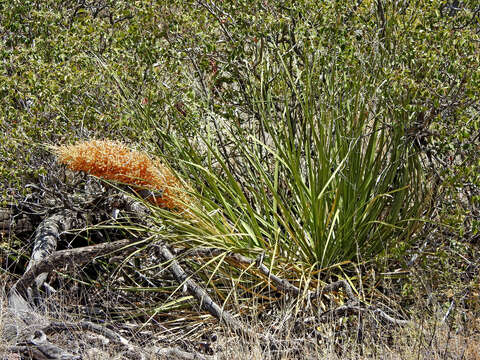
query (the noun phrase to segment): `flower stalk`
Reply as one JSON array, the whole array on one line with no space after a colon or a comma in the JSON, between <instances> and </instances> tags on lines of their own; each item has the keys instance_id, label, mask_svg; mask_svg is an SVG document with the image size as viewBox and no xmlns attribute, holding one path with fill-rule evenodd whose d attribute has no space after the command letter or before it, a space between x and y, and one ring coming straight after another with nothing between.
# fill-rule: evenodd
<instances>
[{"instance_id":1,"label":"flower stalk","mask_svg":"<svg viewBox=\"0 0 480 360\"><path fill-rule=\"evenodd\" d=\"M158 196L151 196L147 199L155 205L172 210L186 211L189 201L184 184L159 159L149 157L146 153L130 149L121 142L109 140L88 140L71 145L54 147L54 152L57 156L60 163L64 164L73 171L82 171L100 178L130 185L137 190L150 190L155 194L161 194Z\"/></svg>"}]
</instances>

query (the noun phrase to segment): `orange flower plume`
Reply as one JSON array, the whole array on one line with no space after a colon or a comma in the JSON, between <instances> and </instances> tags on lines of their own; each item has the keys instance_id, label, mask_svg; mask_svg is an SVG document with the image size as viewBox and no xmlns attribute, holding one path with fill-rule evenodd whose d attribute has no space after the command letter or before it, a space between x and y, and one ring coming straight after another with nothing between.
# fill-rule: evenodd
<instances>
[{"instance_id":1,"label":"orange flower plume","mask_svg":"<svg viewBox=\"0 0 480 360\"><path fill-rule=\"evenodd\" d=\"M188 199L185 188L177 177L165 166L159 160L150 158L147 154L129 148L120 142L108 140L91 140L80 142L74 145L55 147L54 151L60 162L68 166L71 170L82 171L101 178L131 185L138 189L147 189L161 193L161 196L150 197L149 201L161 207L170 209L185 210Z\"/></svg>"}]
</instances>

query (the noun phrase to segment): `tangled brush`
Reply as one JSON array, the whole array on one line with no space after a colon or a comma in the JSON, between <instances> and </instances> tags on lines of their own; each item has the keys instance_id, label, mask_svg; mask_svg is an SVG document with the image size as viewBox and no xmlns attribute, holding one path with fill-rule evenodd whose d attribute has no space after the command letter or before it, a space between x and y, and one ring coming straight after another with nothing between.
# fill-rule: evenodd
<instances>
[{"instance_id":1,"label":"tangled brush","mask_svg":"<svg viewBox=\"0 0 480 360\"><path fill-rule=\"evenodd\" d=\"M147 189L162 195L158 196L151 196L148 200L154 204L164 208L175 210L186 210L189 199L184 186L178 178L164 165L157 159L152 159L146 154L129 148L120 142L108 140L90 140L80 142L74 145L54 147L54 151L60 161L73 171L82 171L101 178L131 185L136 189Z\"/></svg>"}]
</instances>

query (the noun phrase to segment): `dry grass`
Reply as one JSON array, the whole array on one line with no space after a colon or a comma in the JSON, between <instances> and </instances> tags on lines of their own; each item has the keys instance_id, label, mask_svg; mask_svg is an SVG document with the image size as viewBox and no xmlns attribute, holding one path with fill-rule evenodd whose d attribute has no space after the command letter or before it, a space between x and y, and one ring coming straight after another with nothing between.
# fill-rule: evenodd
<instances>
[{"instance_id":1,"label":"dry grass","mask_svg":"<svg viewBox=\"0 0 480 360\"><path fill-rule=\"evenodd\" d=\"M362 341L357 338L355 321L351 322L352 327L343 333L338 330L344 320L337 320L321 326L320 332L322 336L321 340L314 340L306 335L288 338L295 346L283 349L269 349L259 340L252 343L246 343L236 338L222 337L217 347L224 350L219 359L231 360L254 359L318 359L339 360L344 359L387 360L434 360L453 359L476 360L480 359L480 334L478 330L469 329L458 327L460 320L456 319L454 324L442 324L436 319L432 317L423 317L422 319L418 318L416 322L423 325L419 327L389 328L379 326L376 330L366 327Z\"/></svg>"},{"instance_id":2,"label":"dry grass","mask_svg":"<svg viewBox=\"0 0 480 360\"><path fill-rule=\"evenodd\" d=\"M246 340L233 334L225 328L217 331L217 341L209 341L210 355L199 352L208 358L221 360L270 359L319 359L336 360L345 359L386 360L450 359L479 360L480 328L476 328L474 316L471 322L465 322L461 313L446 323L441 323L437 316L427 316L419 304L413 307L419 312L416 321L417 327L394 328L383 326L371 318L364 317L362 338L358 337L358 319L354 316L347 319L336 319L317 327L319 337L312 337L312 328L307 326L302 331L298 330L299 319L292 315L290 310L280 310L268 320L262 321L254 318L248 326L259 334L270 333L282 341L276 345L268 344L261 338ZM125 350L100 335L82 331L64 331L57 334L50 334L48 340L76 354L81 354L83 359L121 359L126 357ZM172 331L178 332L178 341L165 338L165 328L149 325L141 331L149 334L150 340L145 343L145 336L140 333L128 336L123 333L134 344L139 344L147 359L165 359L169 358L156 355L155 351L163 347L176 347L192 353L199 350L197 332L185 337L181 335L181 326ZM1 303L0 308L0 359L21 359L8 350L9 343L5 341L4 325L7 319L11 319L7 312L6 303ZM121 323L111 323L110 327L120 333ZM200 331L212 334L208 329L208 321ZM50 315L57 318L62 316L61 311ZM188 327L188 319L184 319L186 330ZM64 319L71 318L65 314ZM139 322L138 329L143 326Z\"/></svg>"}]
</instances>

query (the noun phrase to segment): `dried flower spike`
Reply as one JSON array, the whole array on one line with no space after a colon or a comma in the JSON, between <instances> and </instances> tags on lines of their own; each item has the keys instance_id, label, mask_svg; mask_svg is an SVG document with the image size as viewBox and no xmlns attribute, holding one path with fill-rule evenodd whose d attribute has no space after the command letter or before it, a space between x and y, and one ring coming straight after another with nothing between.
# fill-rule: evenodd
<instances>
[{"instance_id":1,"label":"dried flower spike","mask_svg":"<svg viewBox=\"0 0 480 360\"><path fill-rule=\"evenodd\" d=\"M152 203L165 208L172 209L185 210L188 197L179 179L165 166L158 159L152 159L145 153L133 150L120 142L108 140L91 140L80 142L74 145L56 147L54 150L60 162L68 166L71 170L80 171L105 179L128 184L138 189L148 189L163 195L149 198Z\"/></svg>"}]
</instances>

